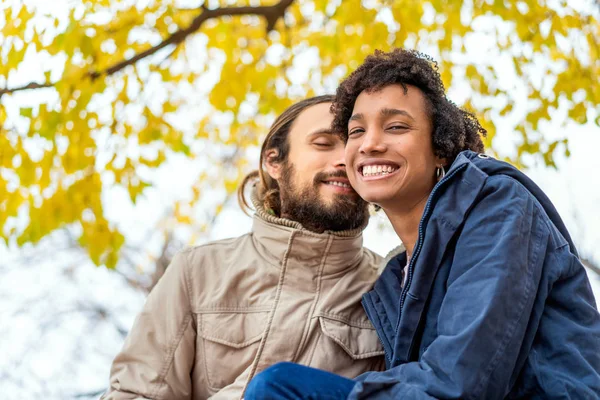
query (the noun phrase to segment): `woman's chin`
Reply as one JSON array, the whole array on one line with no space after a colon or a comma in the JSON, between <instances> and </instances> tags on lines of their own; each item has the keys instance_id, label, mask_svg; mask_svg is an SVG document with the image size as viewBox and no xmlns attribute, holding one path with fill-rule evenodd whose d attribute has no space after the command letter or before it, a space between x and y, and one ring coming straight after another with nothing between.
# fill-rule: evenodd
<instances>
[{"instance_id":1,"label":"woman's chin","mask_svg":"<svg viewBox=\"0 0 600 400\"><path fill-rule=\"evenodd\" d=\"M370 193L363 195L359 192L359 196L369 203L379 205L389 202L389 200L386 196L376 195Z\"/></svg>"}]
</instances>

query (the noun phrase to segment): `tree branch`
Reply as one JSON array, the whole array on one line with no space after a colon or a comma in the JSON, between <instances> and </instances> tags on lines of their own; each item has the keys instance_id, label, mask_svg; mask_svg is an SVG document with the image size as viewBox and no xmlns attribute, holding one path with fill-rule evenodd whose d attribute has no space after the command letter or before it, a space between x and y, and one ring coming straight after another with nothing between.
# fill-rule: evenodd
<instances>
[{"instance_id":1,"label":"tree branch","mask_svg":"<svg viewBox=\"0 0 600 400\"><path fill-rule=\"evenodd\" d=\"M28 84L23 86L12 88L8 88L0 89L0 97L5 94L8 93L14 93L20 91L32 89L36 89L53 87L55 85L51 83L38 84L40 83L38 83L32 82Z\"/></svg>"},{"instance_id":2,"label":"tree branch","mask_svg":"<svg viewBox=\"0 0 600 400\"><path fill-rule=\"evenodd\" d=\"M176 46L183 42L190 35L199 30L204 23L209 20L226 16L240 16L244 15L253 16L260 16L265 18L267 22L267 32L273 30L278 20L284 16L286 10L290 7L294 0L280 0L278 3L271 6L254 6L225 7L210 9L203 5L200 7L202 11L190 24L187 28L181 28L157 45L137 54L131 58L117 63L103 71L97 71L89 73L88 76L93 80L103 76L109 76L123 69L128 66L148 57L165 48L172 45ZM3 94L26 90L53 87L55 84L50 83L40 84L32 82L24 86L13 88L8 88L0 89L0 98Z\"/></svg>"},{"instance_id":3,"label":"tree branch","mask_svg":"<svg viewBox=\"0 0 600 400\"><path fill-rule=\"evenodd\" d=\"M584 266L593 271L597 274L600 275L600 266L596 265L589 259L585 258L582 258L580 259Z\"/></svg>"}]
</instances>

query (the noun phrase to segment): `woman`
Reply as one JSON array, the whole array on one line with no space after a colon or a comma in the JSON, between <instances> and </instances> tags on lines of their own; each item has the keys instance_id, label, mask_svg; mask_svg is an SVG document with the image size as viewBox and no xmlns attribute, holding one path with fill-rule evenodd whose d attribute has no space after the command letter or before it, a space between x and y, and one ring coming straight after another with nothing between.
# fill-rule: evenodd
<instances>
[{"instance_id":1,"label":"woman","mask_svg":"<svg viewBox=\"0 0 600 400\"><path fill-rule=\"evenodd\" d=\"M392 258L371 292L365 295L362 302L385 350L388 371L365 373L353 381L291 364L277 365L259 375L248 390L246 398L283 399L301 398L356 399L451 399L558 398L593 399L600 397L600 319L587 276L564 224L550 201L532 181L513 167L482 154L481 134L486 134L473 115L461 110L448 100L434 62L416 52L397 50L388 53L376 52L340 85L332 108L335 114L333 128L347 133L346 170L352 185L361 197L383 208L406 249ZM299 385L309 375L317 385L317 389Z\"/></svg>"}]
</instances>

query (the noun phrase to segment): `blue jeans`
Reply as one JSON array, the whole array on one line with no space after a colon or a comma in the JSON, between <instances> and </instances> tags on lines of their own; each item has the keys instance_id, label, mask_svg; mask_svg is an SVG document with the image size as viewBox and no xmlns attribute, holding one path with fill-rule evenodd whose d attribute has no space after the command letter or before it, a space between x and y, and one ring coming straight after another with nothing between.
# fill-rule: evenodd
<instances>
[{"instance_id":1,"label":"blue jeans","mask_svg":"<svg viewBox=\"0 0 600 400\"><path fill-rule=\"evenodd\" d=\"M248 385L244 396L244 400L311 400L315 399L330 400L346 400L356 382L329 372L308 367L288 362L281 362L270 367L255 376Z\"/></svg>"}]
</instances>

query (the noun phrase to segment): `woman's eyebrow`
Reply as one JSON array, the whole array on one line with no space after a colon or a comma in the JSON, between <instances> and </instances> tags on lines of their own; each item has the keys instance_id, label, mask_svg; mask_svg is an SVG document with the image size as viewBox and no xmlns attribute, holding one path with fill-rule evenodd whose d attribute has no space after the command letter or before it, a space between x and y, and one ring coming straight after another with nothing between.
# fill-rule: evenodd
<instances>
[{"instance_id":1,"label":"woman's eyebrow","mask_svg":"<svg viewBox=\"0 0 600 400\"><path fill-rule=\"evenodd\" d=\"M384 108L380 110L380 114L385 117L387 117L397 115L403 115L409 118L414 121L415 120L413 116L409 113L407 111L398 109L390 108ZM357 114L352 115L349 120L349 122L352 121L363 120L365 116L361 113L357 113Z\"/></svg>"},{"instance_id":2,"label":"woman's eyebrow","mask_svg":"<svg viewBox=\"0 0 600 400\"><path fill-rule=\"evenodd\" d=\"M403 115L413 120L414 122L414 119L411 114L404 110L389 108L384 108L380 110L380 114L383 116L389 117L387 116Z\"/></svg>"},{"instance_id":3,"label":"woman's eyebrow","mask_svg":"<svg viewBox=\"0 0 600 400\"><path fill-rule=\"evenodd\" d=\"M349 122L352 121L356 120L360 120L364 119L364 115L362 113L359 113L352 115L349 120Z\"/></svg>"}]
</instances>

